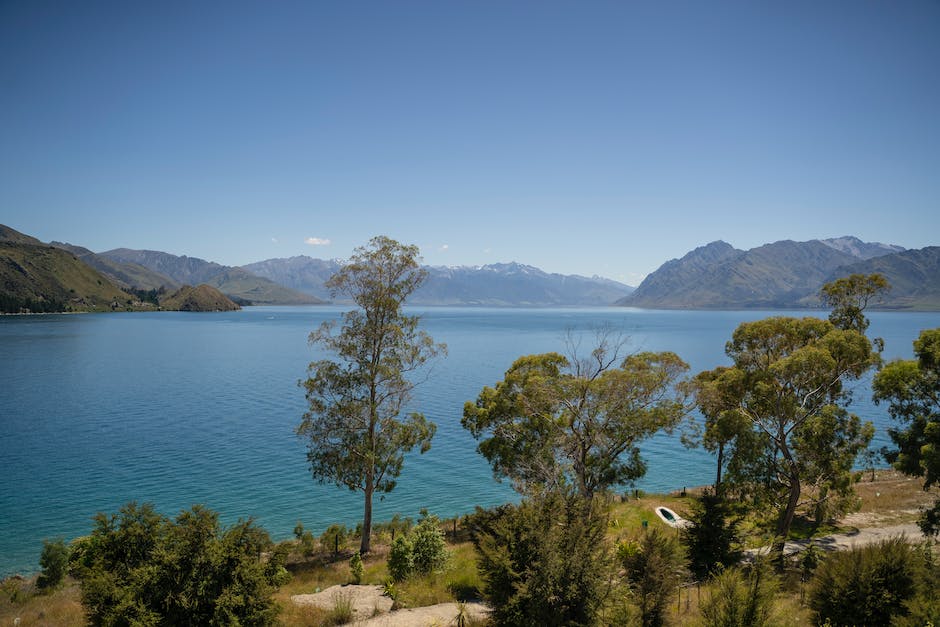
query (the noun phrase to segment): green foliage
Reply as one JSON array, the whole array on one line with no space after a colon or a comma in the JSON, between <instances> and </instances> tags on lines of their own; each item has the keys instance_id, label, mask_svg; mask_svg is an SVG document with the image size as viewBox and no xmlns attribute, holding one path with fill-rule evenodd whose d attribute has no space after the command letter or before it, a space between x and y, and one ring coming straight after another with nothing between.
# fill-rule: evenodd
<instances>
[{"instance_id":1,"label":"green foliage","mask_svg":"<svg viewBox=\"0 0 940 627\"><path fill-rule=\"evenodd\" d=\"M881 297L890 290L890 286L884 276L877 274L866 275L860 274L853 274L847 277L841 278L826 284L820 290L820 298L825 305L833 307L828 319L835 327L845 330L853 330L864 334L870 324L863 312L872 299Z\"/></svg>"},{"instance_id":2,"label":"green foliage","mask_svg":"<svg viewBox=\"0 0 940 627\"><path fill-rule=\"evenodd\" d=\"M171 520L157 514L149 504L140 507L131 502L114 515L97 514L92 534L83 545L81 559L76 565L81 582L82 601L92 625L269 625L275 623L278 608L271 597L276 588L289 578L280 561L284 553L276 552L266 560L261 555L273 546L268 535L250 521L239 523L225 531L220 527L217 514L198 505Z\"/></svg>"},{"instance_id":3,"label":"green foliage","mask_svg":"<svg viewBox=\"0 0 940 627\"><path fill-rule=\"evenodd\" d=\"M636 541L621 542L617 549L617 556L626 573L635 602L639 609L641 622L644 627L660 626L664 624L668 603L686 576L685 557L678 541L671 535L654 528L646 532Z\"/></svg>"},{"instance_id":4,"label":"green foliage","mask_svg":"<svg viewBox=\"0 0 940 627\"><path fill-rule=\"evenodd\" d=\"M908 475L924 477L924 490L940 484L940 328L929 330L923 330L914 344L915 360L895 360L886 365L875 377L873 383L874 399L876 403L887 402L890 415L907 428L889 429L889 435L898 448L886 455L895 467ZM925 534L934 535L940 533L940 498L931 508L924 511L920 523Z\"/></svg>"},{"instance_id":5,"label":"green foliage","mask_svg":"<svg viewBox=\"0 0 940 627\"><path fill-rule=\"evenodd\" d=\"M728 462L735 465L734 480L744 485L742 491L763 505L771 504L779 509L775 529L775 557L782 560L783 543L790 530L804 483L817 487L820 516L852 506L852 467L857 454L867 446L874 430L842 408L851 399L842 382L862 377L878 360L869 340L858 331L838 329L830 322L814 318L773 317L739 324L725 350L735 365L699 375L696 379L706 383L707 395L697 394L707 415L732 411L746 417L753 434L748 436L748 447L735 446L734 457L743 454L742 459Z\"/></svg>"},{"instance_id":6,"label":"green foliage","mask_svg":"<svg viewBox=\"0 0 940 627\"><path fill-rule=\"evenodd\" d=\"M360 585L364 569L361 554L357 551L352 556L350 560L350 572L354 584Z\"/></svg>"},{"instance_id":7,"label":"green foliage","mask_svg":"<svg viewBox=\"0 0 940 627\"><path fill-rule=\"evenodd\" d=\"M58 586L67 574L69 562L69 548L62 538L49 541L44 541L39 563L42 570L36 585L42 590L49 590Z\"/></svg>"},{"instance_id":8,"label":"green foliage","mask_svg":"<svg viewBox=\"0 0 940 627\"><path fill-rule=\"evenodd\" d=\"M414 572L424 574L440 570L445 566L448 557L444 535L440 528L440 520L435 516L424 516L411 532L411 538Z\"/></svg>"},{"instance_id":9,"label":"green foliage","mask_svg":"<svg viewBox=\"0 0 940 627\"><path fill-rule=\"evenodd\" d=\"M431 359L445 352L446 348L418 329L418 317L403 315L403 301L425 280L426 272L419 267L417 247L403 245L385 236L371 239L369 248L358 248L349 263L325 283L334 295L341 293L350 296L360 308L344 314L342 327L334 334L334 323L326 322L310 335L310 342L334 354L337 361L323 359L312 363L308 367L309 378L302 382L309 408L296 432L309 443L307 455L312 475L316 480L363 492L364 506L360 551L364 554L370 550L373 494L391 492L402 469L405 454L417 447L421 453L428 451L436 426L419 413L411 413L404 419L400 418L401 409L408 404L415 382L407 377Z\"/></svg>"},{"instance_id":10,"label":"green foliage","mask_svg":"<svg viewBox=\"0 0 940 627\"><path fill-rule=\"evenodd\" d=\"M816 571L809 601L819 623L829 621L833 626L874 625L888 625L893 618L907 614L906 604L916 596L918 579L922 576L923 554L907 543L902 536L871 545L831 554Z\"/></svg>"},{"instance_id":11,"label":"green foliage","mask_svg":"<svg viewBox=\"0 0 940 627\"><path fill-rule=\"evenodd\" d=\"M401 581L414 574L421 575L444 569L448 556L444 536L440 528L440 520L435 516L429 516L425 515L409 533L400 535L396 538L391 547L388 560L388 570L395 581Z\"/></svg>"},{"instance_id":12,"label":"green foliage","mask_svg":"<svg viewBox=\"0 0 940 627\"><path fill-rule=\"evenodd\" d=\"M485 596L492 610L490 615L494 625L597 625L597 614L608 593L612 574L606 535L607 518L605 508L595 500L588 502L573 494L547 493L530 498L517 505L507 505L488 511L480 510L472 517L473 541L479 555L478 568L482 577Z\"/></svg>"},{"instance_id":13,"label":"green foliage","mask_svg":"<svg viewBox=\"0 0 940 627\"><path fill-rule=\"evenodd\" d=\"M762 627L774 624L774 598L779 585L770 568L763 560L759 561L749 569L733 568L721 571L715 576L708 598L702 602L700 609L705 627Z\"/></svg>"},{"instance_id":14,"label":"green foliage","mask_svg":"<svg viewBox=\"0 0 940 627\"><path fill-rule=\"evenodd\" d=\"M396 537L390 549L387 565L388 571L394 581L400 582L407 578L414 570L413 555L413 549L410 537L404 535Z\"/></svg>"},{"instance_id":15,"label":"green foliage","mask_svg":"<svg viewBox=\"0 0 940 627\"><path fill-rule=\"evenodd\" d=\"M524 356L516 360L494 388L484 387L475 403L466 402L461 423L480 443L477 449L491 464L497 477L510 478L520 491L571 485L586 499L610 487L630 483L645 474L646 468L639 455L638 443L661 430L671 430L685 413L684 395L676 384L689 367L674 353L641 353L618 358L623 342L601 330L591 354L578 355L578 342L569 336L567 357L557 353Z\"/></svg>"},{"instance_id":16,"label":"green foliage","mask_svg":"<svg viewBox=\"0 0 940 627\"><path fill-rule=\"evenodd\" d=\"M294 533L295 537L299 542L300 549L303 555L308 556L308 557L314 554L316 550L316 542L312 533L304 529L302 524L299 520L294 529Z\"/></svg>"},{"instance_id":17,"label":"green foliage","mask_svg":"<svg viewBox=\"0 0 940 627\"><path fill-rule=\"evenodd\" d=\"M335 626L346 625L352 623L355 617L353 606L352 594L344 592L338 592L333 595L333 606L324 618L321 624L328 626Z\"/></svg>"},{"instance_id":18,"label":"green foliage","mask_svg":"<svg viewBox=\"0 0 940 627\"><path fill-rule=\"evenodd\" d=\"M344 548L349 536L349 532L345 525L339 524L332 524L320 535L320 543L323 549L336 553Z\"/></svg>"},{"instance_id":19,"label":"green foliage","mask_svg":"<svg viewBox=\"0 0 940 627\"><path fill-rule=\"evenodd\" d=\"M709 577L715 569L721 569L734 565L740 560L741 550L737 529L738 519L731 504L723 497L707 489L699 498L692 501L691 510L688 519L692 524L683 530L682 536L687 548L690 570L697 580L703 580Z\"/></svg>"}]
</instances>

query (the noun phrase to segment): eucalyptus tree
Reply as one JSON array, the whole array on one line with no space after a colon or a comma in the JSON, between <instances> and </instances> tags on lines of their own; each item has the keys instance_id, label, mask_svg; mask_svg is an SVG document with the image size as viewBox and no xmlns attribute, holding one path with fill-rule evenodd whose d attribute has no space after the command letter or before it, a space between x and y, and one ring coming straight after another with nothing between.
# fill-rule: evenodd
<instances>
[{"instance_id":1,"label":"eucalyptus tree","mask_svg":"<svg viewBox=\"0 0 940 627\"><path fill-rule=\"evenodd\" d=\"M519 357L494 387L484 387L475 402L466 402L461 423L479 442L478 451L492 464L496 477L510 479L519 492L573 486L582 497L589 499L596 493L637 480L646 471L637 443L662 430L672 430L686 413L684 388L677 385L689 367L674 352L643 352L619 358L625 342L608 331L599 332L595 346L587 356L579 353L577 341L569 335L567 356L555 352Z\"/></svg>"},{"instance_id":2,"label":"eucalyptus tree","mask_svg":"<svg viewBox=\"0 0 940 627\"><path fill-rule=\"evenodd\" d=\"M896 468L909 475L924 477L924 490L940 485L940 328L922 331L914 344L915 360L896 360L889 363L875 376L873 386L875 403L888 402L889 412L894 419L906 425L903 429L890 429L889 434L898 449L888 455ZM933 507L922 512L920 525L925 534L935 535L940 533L940 498L936 498Z\"/></svg>"},{"instance_id":3,"label":"eucalyptus tree","mask_svg":"<svg viewBox=\"0 0 940 627\"><path fill-rule=\"evenodd\" d=\"M870 275L854 274L833 281L824 285L821 289L819 295L822 302L833 308L828 319L838 328L855 330L864 334L869 326L869 322L863 312L873 299L881 298L891 287L883 275L875 273Z\"/></svg>"},{"instance_id":4,"label":"eucalyptus tree","mask_svg":"<svg viewBox=\"0 0 940 627\"><path fill-rule=\"evenodd\" d=\"M296 432L308 443L307 457L313 478L322 483L331 483L364 493L364 505L360 554L370 552L373 494L391 492L402 469L405 454L417 447L422 454L429 450L436 426L420 413L412 412L401 416L420 380L416 375L428 361L447 352L445 345L436 343L428 334L418 328L419 318L402 313L403 303L425 279L427 273L420 267L417 247L405 245L381 235L372 239L367 247L357 248L350 261L325 283L333 296L343 294L352 298L358 308L344 314L341 327L337 330L334 322L326 322L310 335L309 342L334 354L335 358L315 361L308 366L308 378L302 382L309 408Z\"/></svg>"},{"instance_id":5,"label":"eucalyptus tree","mask_svg":"<svg viewBox=\"0 0 940 627\"><path fill-rule=\"evenodd\" d=\"M705 406L706 413L720 409L739 418L744 417L755 436L750 443L760 443L762 451L747 450L753 470L750 478L761 481L754 493L774 499L777 509L774 552L781 560L784 543L799 505L804 486L813 486L818 499L826 503L838 495L845 496L851 491L851 468L856 456L870 441L874 430L844 409L851 397L844 383L862 377L879 359L870 341L856 329L839 329L829 321L816 318L772 317L739 325L725 348L734 365L698 375L709 394L698 398L710 400L715 393L721 400L712 407Z\"/></svg>"}]
</instances>

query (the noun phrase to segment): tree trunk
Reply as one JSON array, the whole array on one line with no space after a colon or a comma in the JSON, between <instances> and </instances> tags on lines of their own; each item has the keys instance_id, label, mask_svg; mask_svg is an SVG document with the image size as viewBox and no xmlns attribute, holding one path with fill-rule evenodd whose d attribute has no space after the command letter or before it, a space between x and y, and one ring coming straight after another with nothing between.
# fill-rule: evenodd
<instances>
[{"instance_id":1,"label":"tree trunk","mask_svg":"<svg viewBox=\"0 0 940 627\"><path fill-rule=\"evenodd\" d=\"M714 488L716 495L720 493L721 485L722 474L723 458L723 444L719 444L717 456L717 471L716 480Z\"/></svg>"},{"instance_id":2,"label":"tree trunk","mask_svg":"<svg viewBox=\"0 0 940 627\"><path fill-rule=\"evenodd\" d=\"M779 569L782 569L784 562L784 553L785 543L795 515L796 508L799 502L801 491L800 481L796 470L792 470L789 477L790 485L790 491L786 507L778 519L775 531L775 536L771 552L772 561L776 564Z\"/></svg>"},{"instance_id":3,"label":"tree trunk","mask_svg":"<svg viewBox=\"0 0 940 627\"><path fill-rule=\"evenodd\" d=\"M372 507L372 503L374 488L372 477L369 477L364 492L364 509L360 549L360 554L365 555L370 552L371 548Z\"/></svg>"}]
</instances>

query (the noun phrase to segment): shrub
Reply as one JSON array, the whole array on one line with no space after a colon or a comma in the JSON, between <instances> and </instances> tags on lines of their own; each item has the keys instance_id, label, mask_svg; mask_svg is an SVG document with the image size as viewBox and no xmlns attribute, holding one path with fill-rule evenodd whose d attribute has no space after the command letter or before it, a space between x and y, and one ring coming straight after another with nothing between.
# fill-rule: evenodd
<instances>
[{"instance_id":1,"label":"shrub","mask_svg":"<svg viewBox=\"0 0 940 627\"><path fill-rule=\"evenodd\" d=\"M773 623L774 599L778 583L766 561L761 560L745 572L738 568L731 568L715 575L710 596L701 605L704 627L762 627Z\"/></svg>"},{"instance_id":2,"label":"shrub","mask_svg":"<svg viewBox=\"0 0 940 627\"><path fill-rule=\"evenodd\" d=\"M621 543L618 547L617 555L625 571L640 612L642 625L647 626L663 625L668 603L685 575L685 559L681 547L675 538L656 529L652 529L644 533L637 541Z\"/></svg>"},{"instance_id":3,"label":"shrub","mask_svg":"<svg viewBox=\"0 0 940 627\"><path fill-rule=\"evenodd\" d=\"M730 504L726 499L712 491L706 490L701 497L693 502L689 519L692 524L683 531L683 538L688 549L689 567L693 575L699 580L703 580L710 576L715 568L721 569L737 564L741 555L737 530L738 519L734 515Z\"/></svg>"},{"instance_id":4,"label":"shrub","mask_svg":"<svg viewBox=\"0 0 940 627\"><path fill-rule=\"evenodd\" d=\"M320 537L320 543L324 549L336 553L345 547L349 533L345 525L337 524L333 524L326 529Z\"/></svg>"},{"instance_id":5,"label":"shrub","mask_svg":"<svg viewBox=\"0 0 940 627\"><path fill-rule=\"evenodd\" d=\"M608 544L606 538L607 517L605 508L595 500L587 502L572 493L548 493L529 499L518 505L506 505L489 511L479 510L471 521L474 544L479 555L478 567L483 581L483 591L492 609L490 616L495 625L591 625L597 623L597 613L607 594L611 573Z\"/></svg>"},{"instance_id":6,"label":"shrub","mask_svg":"<svg viewBox=\"0 0 940 627\"><path fill-rule=\"evenodd\" d=\"M820 623L828 621L834 626L847 625L887 625L893 618L907 614L906 603L915 597L917 583L923 564L923 557L900 536L872 545L830 555L817 570L810 596L810 605Z\"/></svg>"},{"instance_id":7,"label":"shrub","mask_svg":"<svg viewBox=\"0 0 940 627\"><path fill-rule=\"evenodd\" d=\"M413 555L411 542L409 536L398 536L392 544L387 562L387 566L390 576L396 581L401 582L410 575L413 570Z\"/></svg>"},{"instance_id":8,"label":"shrub","mask_svg":"<svg viewBox=\"0 0 940 627\"><path fill-rule=\"evenodd\" d=\"M197 625L274 625L278 609L270 595L289 577L281 564L284 552L276 551L266 560L261 556L273 546L267 534L250 521L241 521L225 531L220 527L217 514L200 506L184 511L174 521L158 515L149 504L139 507L133 502L123 507L117 515L97 514L93 533L82 545L82 556L77 568L81 581L82 601L91 625L150 624Z\"/></svg>"},{"instance_id":9,"label":"shrub","mask_svg":"<svg viewBox=\"0 0 940 627\"><path fill-rule=\"evenodd\" d=\"M356 551L350 559L350 571L354 584L360 584L363 573L363 562L359 551Z\"/></svg>"},{"instance_id":10,"label":"shrub","mask_svg":"<svg viewBox=\"0 0 940 627\"><path fill-rule=\"evenodd\" d=\"M41 573L37 580L37 585L41 591L56 588L63 580L68 570L69 560L69 548L62 538L49 541L44 541L39 563L41 567Z\"/></svg>"},{"instance_id":11,"label":"shrub","mask_svg":"<svg viewBox=\"0 0 940 627\"><path fill-rule=\"evenodd\" d=\"M415 573L425 574L443 569L448 557L444 535L440 528L440 522L437 516L424 516L411 532L412 556L413 569Z\"/></svg>"},{"instance_id":12,"label":"shrub","mask_svg":"<svg viewBox=\"0 0 940 627\"><path fill-rule=\"evenodd\" d=\"M439 519L435 516L428 516L423 511L423 517L419 522L408 534L398 536L392 544L388 560L388 569L390 574L395 581L401 581L414 574L426 574L443 568L448 558L444 537L439 527Z\"/></svg>"},{"instance_id":13,"label":"shrub","mask_svg":"<svg viewBox=\"0 0 940 627\"><path fill-rule=\"evenodd\" d=\"M300 550L303 555L308 557L314 554L316 550L315 540L311 532L307 531L299 520L294 529L294 533L295 537L298 541Z\"/></svg>"}]
</instances>

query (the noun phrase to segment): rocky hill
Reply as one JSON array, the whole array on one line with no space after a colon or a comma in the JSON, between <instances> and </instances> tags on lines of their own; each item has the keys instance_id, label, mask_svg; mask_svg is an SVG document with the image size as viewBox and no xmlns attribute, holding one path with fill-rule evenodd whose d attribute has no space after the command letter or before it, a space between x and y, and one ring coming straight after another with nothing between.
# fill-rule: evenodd
<instances>
[{"instance_id":1,"label":"rocky hill","mask_svg":"<svg viewBox=\"0 0 940 627\"><path fill-rule=\"evenodd\" d=\"M608 279L573 275L550 274L534 267L516 263L486 265L479 267L427 267L428 279L409 299L409 304L420 305L551 306L579 306L608 305L632 291L631 287ZM248 271L323 299L331 298L324 286L325 281L342 266L339 261L315 259L304 255L285 259L271 259L242 267Z\"/></svg>"},{"instance_id":2,"label":"rocky hill","mask_svg":"<svg viewBox=\"0 0 940 627\"><path fill-rule=\"evenodd\" d=\"M241 307L217 289L204 283L194 287L185 285L172 294L160 299L160 306L164 309L191 312L212 312L237 310Z\"/></svg>"},{"instance_id":3,"label":"rocky hill","mask_svg":"<svg viewBox=\"0 0 940 627\"><path fill-rule=\"evenodd\" d=\"M618 301L619 305L649 308L705 308L725 309L748 308L793 308L818 306L817 290L826 282L851 273L881 271L895 287L883 305L890 307L907 307L932 308L940 302L928 286L940 280L929 248L918 254L893 245L864 242L853 236L832 239L798 242L787 240L764 245L745 251L720 241L695 249L681 258L669 261L647 277L631 295Z\"/></svg>"},{"instance_id":4,"label":"rocky hill","mask_svg":"<svg viewBox=\"0 0 940 627\"><path fill-rule=\"evenodd\" d=\"M227 296L240 302L262 305L315 304L324 302L311 295L300 292L263 277L257 276L242 268L226 266L194 257L180 256L158 251L138 250L120 248L98 254L106 259L122 263L138 264L152 271L166 276L180 284L192 285L206 284L216 288Z\"/></svg>"},{"instance_id":5,"label":"rocky hill","mask_svg":"<svg viewBox=\"0 0 940 627\"><path fill-rule=\"evenodd\" d=\"M886 308L930 310L940 310L940 245L916 250L906 250L897 253L872 258L839 268L827 277L827 281L854 273L870 274L879 273L886 277L892 288L882 303L875 306Z\"/></svg>"},{"instance_id":6,"label":"rocky hill","mask_svg":"<svg viewBox=\"0 0 940 627\"><path fill-rule=\"evenodd\" d=\"M130 262L122 262L97 254L86 248L75 245L53 241L51 245L67 250L73 254L80 260L94 268L106 276L114 283L123 289L156 290L163 288L167 290L175 290L182 286L179 282L167 276L154 271L139 264Z\"/></svg>"}]
</instances>

